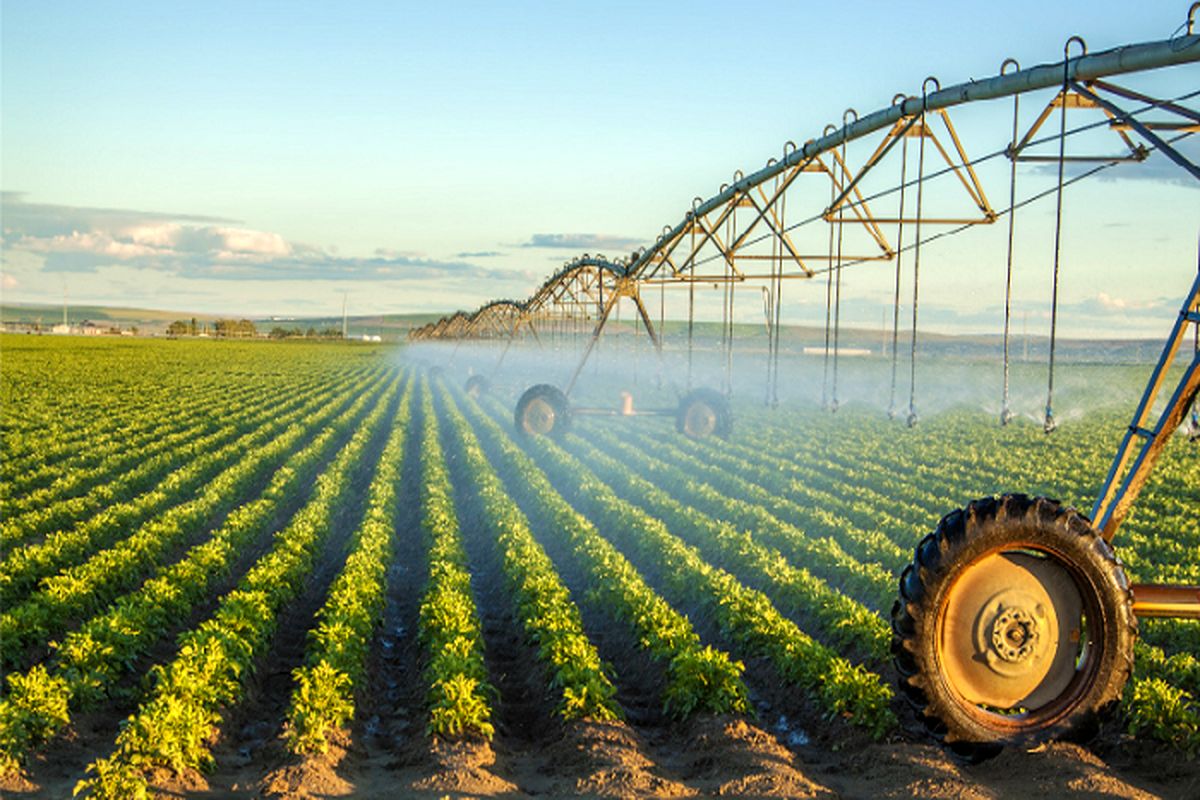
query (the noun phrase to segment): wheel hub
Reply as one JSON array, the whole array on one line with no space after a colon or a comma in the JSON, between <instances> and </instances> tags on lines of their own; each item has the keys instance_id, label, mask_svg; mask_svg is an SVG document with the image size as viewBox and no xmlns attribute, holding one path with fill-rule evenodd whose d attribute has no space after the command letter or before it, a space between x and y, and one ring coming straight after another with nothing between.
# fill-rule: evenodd
<instances>
[{"instance_id":1,"label":"wheel hub","mask_svg":"<svg viewBox=\"0 0 1200 800\"><path fill-rule=\"evenodd\" d=\"M528 432L547 436L553 429L556 421L556 414L554 408L545 399L535 398L526 406L523 416L524 427Z\"/></svg>"},{"instance_id":2,"label":"wheel hub","mask_svg":"<svg viewBox=\"0 0 1200 800\"><path fill-rule=\"evenodd\" d=\"M968 703L988 709L1016 710L1035 709L1057 698L1071 682L1078 662L1082 622L1082 600L1074 581L1064 567L1052 558L1021 551L994 553L968 566L948 590L940 635L940 657L944 677Z\"/></svg>"},{"instance_id":3,"label":"wheel hub","mask_svg":"<svg viewBox=\"0 0 1200 800\"><path fill-rule=\"evenodd\" d=\"M1020 607L1010 607L1004 609L995 619L992 625L991 640L993 652L1006 662L1016 664L1027 662L1034 654L1039 644L1040 628L1035 614ZM1037 615L1044 618L1044 612Z\"/></svg>"},{"instance_id":4,"label":"wheel hub","mask_svg":"<svg viewBox=\"0 0 1200 800\"><path fill-rule=\"evenodd\" d=\"M716 428L717 416L713 409L704 403L693 403L686 411L684 424L685 432L689 435L695 437L701 437L711 435Z\"/></svg>"}]
</instances>

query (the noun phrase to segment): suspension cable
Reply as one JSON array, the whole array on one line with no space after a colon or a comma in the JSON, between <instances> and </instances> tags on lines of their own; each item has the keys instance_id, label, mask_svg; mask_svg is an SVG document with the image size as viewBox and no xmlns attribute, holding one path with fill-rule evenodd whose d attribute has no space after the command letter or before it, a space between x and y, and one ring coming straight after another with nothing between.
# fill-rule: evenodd
<instances>
[{"instance_id":1,"label":"suspension cable","mask_svg":"<svg viewBox=\"0 0 1200 800\"><path fill-rule=\"evenodd\" d=\"M831 268L827 274L825 320L824 343L824 364L822 394L822 408L829 409L828 389L830 350L830 334L833 281L833 272ZM838 163L835 158L831 167L830 194L830 207L836 198L836 179ZM829 222L828 264L833 265L835 235L832 221Z\"/></svg>"},{"instance_id":2,"label":"suspension cable","mask_svg":"<svg viewBox=\"0 0 1200 800\"><path fill-rule=\"evenodd\" d=\"M910 358L910 387L909 410L906 422L909 427L915 426L918 420L915 406L919 295L919 281L921 249L921 227L923 216L923 203L925 142L928 135L926 127L927 121L927 87L931 80L936 84L936 79L931 77L926 79L922 86L921 136L919 143L918 154L917 203L915 230L916 246L914 254L912 323Z\"/></svg>"},{"instance_id":3,"label":"suspension cable","mask_svg":"<svg viewBox=\"0 0 1200 800\"><path fill-rule=\"evenodd\" d=\"M732 395L732 360L734 332L734 298L735 290L734 275L735 271L734 256L731 252L728 263L729 275L729 280L726 285L727 289L726 298L727 305L725 349L725 375L724 379L726 395ZM727 241L733 243L736 239L736 218L737 210L735 206L727 221Z\"/></svg>"},{"instance_id":4,"label":"suspension cable","mask_svg":"<svg viewBox=\"0 0 1200 800\"><path fill-rule=\"evenodd\" d=\"M1064 46L1063 83L1061 93L1061 104L1059 146L1059 154L1057 170L1056 213L1053 258L1053 276L1051 318L1048 365L1048 384L1045 417L1043 427L1046 434L1052 433L1057 427L1053 412L1053 403L1059 285L1060 278L1062 213L1062 204L1065 161L1066 122L1069 86L1069 50L1072 42L1078 42L1086 55L1086 45L1080 36L1072 36Z\"/></svg>"},{"instance_id":5,"label":"suspension cable","mask_svg":"<svg viewBox=\"0 0 1200 800\"><path fill-rule=\"evenodd\" d=\"M660 283L660 288L659 327L658 334L659 348L658 357L656 360L656 388L661 389L664 381L663 368L663 362L661 346L665 332L665 283Z\"/></svg>"},{"instance_id":6,"label":"suspension cable","mask_svg":"<svg viewBox=\"0 0 1200 800\"><path fill-rule=\"evenodd\" d=\"M688 327L687 331L688 349L687 391L691 391L693 383L694 337L695 292L694 269L693 271L693 280L688 282L689 295L688 310ZM691 252L695 254L696 225L690 225ZM698 203L699 198L693 198L693 214Z\"/></svg>"},{"instance_id":7,"label":"suspension cable","mask_svg":"<svg viewBox=\"0 0 1200 800\"><path fill-rule=\"evenodd\" d=\"M767 378L765 386L764 405L768 407L772 406L772 395L775 390L776 375L775 370L777 363L775 359L775 350L777 343L774 327L777 321L774 317L774 294L777 283L777 276L782 267L780 256L780 239L776 235L772 240L769 281L769 287L763 288L764 316L766 327L768 350L766 362L766 374ZM778 194L779 176L774 177L774 193Z\"/></svg>"},{"instance_id":8,"label":"suspension cable","mask_svg":"<svg viewBox=\"0 0 1200 800\"><path fill-rule=\"evenodd\" d=\"M902 264L905 211L908 138L907 131L901 144L901 165L897 241L893 307L893 323L891 345L892 354L890 395L888 409L888 417L893 420L896 416L896 402L898 363L898 345Z\"/></svg>"},{"instance_id":9,"label":"suspension cable","mask_svg":"<svg viewBox=\"0 0 1200 800\"><path fill-rule=\"evenodd\" d=\"M780 332L784 265L783 264L783 245L778 236L774 239L778 242L779 261L775 292L773 292L774 304L774 324L772 330L774 339L773 374L771 405L776 408L779 404L778 386L781 338ZM781 228L786 225L786 193L780 199L779 219Z\"/></svg>"},{"instance_id":10,"label":"suspension cable","mask_svg":"<svg viewBox=\"0 0 1200 800\"><path fill-rule=\"evenodd\" d=\"M1003 383L1000 422L1001 426L1005 426L1014 418L1010 406L1010 341L1012 293L1013 257L1015 218L1017 159L1016 149L1019 133L1019 95L1014 94L1012 135L1010 161L1010 209L1015 209L1008 216L1008 225L1003 335ZM1006 59L1001 66L1001 75L1005 74L1006 67L1011 64L1019 70L1019 65L1015 59Z\"/></svg>"},{"instance_id":11,"label":"suspension cable","mask_svg":"<svg viewBox=\"0 0 1200 800\"><path fill-rule=\"evenodd\" d=\"M840 354L840 307L842 276L842 269L845 203L839 205L837 216L837 243L836 250L837 266L835 280L832 393L831 410L835 414L839 407L838 387ZM847 142L843 139L841 151L841 175L844 182L849 175L846 166L846 154ZM846 123L846 115L853 114L856 121L858 114L852 109L848 109L843 116L844 128Z\"/></svg>"}]
</instances>

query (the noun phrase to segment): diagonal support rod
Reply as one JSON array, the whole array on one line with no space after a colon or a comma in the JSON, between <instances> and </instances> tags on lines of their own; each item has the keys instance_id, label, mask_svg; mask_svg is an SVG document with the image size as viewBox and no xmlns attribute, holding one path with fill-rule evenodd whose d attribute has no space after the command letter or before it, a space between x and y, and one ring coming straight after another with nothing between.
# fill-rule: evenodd
<instances>
[{"instance_id":1,"label":"diagonal support rod","mask_svg":"<svg viewBox=\"0 0 1200 800\"><path fill-rule=\"evenodd\" d=\"M1097 95L1075 81L1071 81L1071 86L1074 91L1099 105L1123 122L1128 124L1140 135L1160 150L1165 155L1200 181L1200 167L1193 163L1151 130L1143 123L1111 102Z\"/></svg>"}]
</instances>

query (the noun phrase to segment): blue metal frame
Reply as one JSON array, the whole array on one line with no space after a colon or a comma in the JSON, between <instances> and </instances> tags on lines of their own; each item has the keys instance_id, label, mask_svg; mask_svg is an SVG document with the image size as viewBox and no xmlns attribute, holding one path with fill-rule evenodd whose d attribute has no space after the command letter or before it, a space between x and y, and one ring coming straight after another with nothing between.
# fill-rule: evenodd
<instances>
[{"instance_id":1,"label":"blue metal frame","mask_svg":"<svg viewBox=\"0 0 1200 800\"><path fill-rule=\"evenodd\" d=\"M1200 273L1198 273L1145 390L1128 430L1122 440L1092 512L1092 521L1106 540L1111 541L1130 510L1164 446L1192 409L1200 392L1200 349L1196 349L1190 365L1186 367L1168 403L1152 429L1147 427L1151 409L1164 383L1166 376L1187 336L1189 326L1195 325L1200 331Z\"/></svg>"}]
</instances>

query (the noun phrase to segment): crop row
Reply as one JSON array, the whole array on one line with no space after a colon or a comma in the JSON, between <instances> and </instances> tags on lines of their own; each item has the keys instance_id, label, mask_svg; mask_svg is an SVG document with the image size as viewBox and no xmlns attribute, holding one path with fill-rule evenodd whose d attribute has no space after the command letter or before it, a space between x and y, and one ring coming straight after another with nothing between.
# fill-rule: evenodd
<instances>
[{"instance_id":1,"label":"crop row","mask_svg":"<svg viewBox=\"0 0 1200 800\"><path fill-rule=\"evenodd\" d=\"M210 476L198 495L168 509L165 513L144 523L131 535L77 566L43 580L39 590L0 616L0 645L5 663L15 663L28 646L44 640L62 628L66 621L87 614L138 583L146 570L154 566L171 548L205 532L210 521L238 507L249 489L271 472L309 433L313 424L323 422L337 413L339 406L329 406L307 421L307 425L295 424L286 419L266 423L245 442L253 450L222 452L216 466L201 473ZM345 397L344 404L348 404L352 396Z\"/></svg>"},{"instance_id":2,"label":"crop row","mask_svg":"<svg viewBox=\"0 0 1200 800\"><path fill-rule=\"evenodd\" d=\"M260 347L223 343L215 347L177 347L171 342L139 341L108 345L103 343L5 337L5 382L0 390L5 409L4 441L7 457L0 467L0 489L11 480L69 464L73 467L90 463L91 447L119 443L148 425L157 427L165 419L188 415L193 409L202 414L208 405L226 396L255 396L271 385L306 387L317 373L327 378L358 371L366 366L314 350L275 352Z\"/></svg>"},{"instance_id":3,"label":"crop row","mask_svg":"<svg viewBox=\"0 0 1200 800\"><path fill-rule=\"evenodd\" d=\"M673 447L666 445L656 448L659 458L640 462L659 482L666 481L677 498L704 512L754 533L756 538L777 549L788 558L804 564L816 574L838 586L842 591L877 613L889 607L895 595L895 573L870 560L861 560L851 553L856 531L848 521L807 505L799 515L799 524L788 521L770 509L782 503L761 503L764 490L739 476L754 473L753 462L741 461L730 465L729 472L708 464L706 459L688 457ZM802 498L794 494L787 498L797 507ZM637 449L626 446L626 452L636 453Z\"/></svg>"},{"instance_id":4,"label":"crop row","mask_svg":"<svg viewBox=\"0 0 1200 800\"><path fill-rule=\"evenodd\" d=\"M607 453L587 447L582 439L572 436L566 443L567 449L587 464L606 482L662 521L673 532L700 548L716 565L721 565L817 625L822 640L842 651L848 650L881 666L889 659L891 628L880 615L801 566L793 566L793 560L803 564L804 558L790 558L780 551L757 542L753 530L739 530L728 521L718 520L680 502L680 485L691 483L683 471L665 466L629 444L613 446L609 437L601 438L612 449ZM843 577L835 574L831 579L837 584ZM797 530L792 542L804 536Z\"/></svg>"},{"instance_id":5,"label":"crop row","mask_svg":"<svg viewBox=\"0 0 1200 800\"><path fill-rule=\"evenodd\" d=\"M765 656L785 680L810 692L818 705L830 717L843 717L879 737L892 730L896 721L890 708L892 690L875 674L853 664L813 639L780 613L765 595L744 585L729 573L706 563L697 550L672 534L662 522L624 501L576 459L551 442L538 439L530 442L530 447L560 481L571 499L614 538L655 568L671 592L683 602L703 610L728 639L738 644L748 655Z\"/></svg>"},{"instance_id":6,"label":"crop row","mask_svg":"<svg viewBox=\"0 0 1200 800\"><path fill-rule=\"evenodd\" d=\"M100 500L90 504L92 508L108 505L130 496L128 490L120 490L119 485L147 486L152 483L148 462L172 463L161 458L175 454L177 463L189 456L189 444L206 435L214 433L227 423L227 418L245 412L291 404L314 394L331 383L328 379L315 378L292 386L245 388L239 391L221 393L215 389L212 398L196 398L177 414L163 414L147 409L139 424L130 426L107 437L97 436L78 451L78 457L40 467L11 484L4 485L15 494L0 506L5 523L0 529L0 543L7 543L14 538L6 532L18 517L65 501L80 502L78 498L89 494ZM334 384L345 385L346 381L338 380Z\"/></svg>"},{"instance_id":7,"label":"crop row","mask_svg":"<svg viewBox=\"0 0 1200 800\"><path fill-rule=\"evenodd\" d=\"M84 418L75 437L56 437L43 432L38 438L26 437L25 458L6 462L0 487L0 514L6 517L48 504L56 499L76 494L91 484L97 474L107 465L115 472L170 447L163 442L181 443L198 434L214 430L220 420L209 411L215 403L231 409L252 404L255 397L279 394L245 386L234 392L221 392L219 386L213 385L177 414L168 416L157 409L145 408L141 417L113 431L111 421L103 418ZM72 453L64 459L46 459L53 445Z\"/></svg>"},{"instance_id":8,"label":"crop row","mask_svg":"<svg viewBox=\"0 0 1200 800\"><path fill-rule=\"evenodd\" d=\"M660 435L656 439L656 451L660 445L672 455L672 462L688 472L703 475L710 483L715 480L729 481L738 494L761 506L777 518L790 523L812 534L828 535L842 543L848 553L863 561L875 561L890 569L897 568L911 557L911 547L906 538L908 531L918 529L928 521L929 511L912 505L899 509L903 501L885 497L861 482L855 482L853 492L846 492L847 484L830 477L827 472L802 463L767 460L762 451L725 441L720 447L675 436ZM902 510L905 520L892 515L896 510Z\"/></svg>"},{"instance_id":9,"label":"crop row","mask_svg":"<svg viewBox=\"0 0 1200 800\"><path fill-rule=\"evenodd\" d=\"M118 488L95 493L116 495L111 503L100 497L94 497L95 513L87 517L88 510L67 502L61 515L54 506L37 515L39 526L56 526L42 541L11 550L0 564L0 603L11 604L42 578L77 563L129 530L186 497L243 452L250 449L293 422L304 418L326 402L331 393L327 391L311 397L302 398L275 411L264 409L234 418L219 432L196 442L184 451L186 459L181 466L176 455L167 454L147 462L156 485L143 493L138 486L122 486L124 481L117 479ZM64 527L57 527L61 517L67 517ZM86 518L73 525L75 515Z\"/></svg>"},{"instance_id":10,"label":"crop row","mask_svg":"<svg viewBox=\"0 0 1200 800\"><path fill-rule=\"evenodd\" d=\"M1199 715L1192 675L1183 665L1196 645L1186 635L1194 635L1194 626L1169 622L1174 647L1182 652L1168 658L1160 649L1142 641L1136 649L1137 667L1124 698L1123 712L1129 731L1165 740L1188 749L1196 749ZM621 461L650 476L677 496L699 501L697 507L706 507L725 519L733 519L738 501L711 491L701 494L689 489L690 481L677 475L677 468L688 474L705 474L709 463L719 463L732 473L722 482L726 491L761 496L761 487L748 487L735 475L749 475L763 479L775 474L788 474L795 463L776 464L777 458L760 450L756 459L729 454L739 452L739 447L722 443L719 449L706 443L685 442L663 436L654 449L657 457L670 463L660 463L629 445L619 447ZM756 538L765 538L775 523L760 515L760 524L750 528ZM680 460L677 453L684 448L695 452L701 457ZM613 441L612 435L588 430L601 441ZM867 480L861 473L854 485L857 492ZM744 560L752 548L734 554ZM661 500L654 513L666 513ZM830 580L845 581L835 573L830 573ZM626 483L637 482L637 478L627 478ZM771 463L771 470L758 465ZM605 476L611 478L615 473L610 470ZM880 591L888 588L881 582Z\"/></svg>"},{"instance_id":11,"label":"crop row","mask_svg":"<svg viewBox=\"0 0 1200 800\"><path fill-rule=\"evenodd\" d=\"M272 547L241 579L236 588L221 599L213 616L180 637L178 655L171 663L152 668L153 689L117 735L115 752L89 765L90 776L79 783L75 792L105 798L144 797L147 787L145 771L160 766L177 771L205 768L213 760L207 744L222 718L222 708L239 700L255 664L264 653L275 632L279 611L300 594L330 533L337 509L350 495L354 474L376 433L394 413L398 386L394 383L319 479L312 497L276 536Z\"/></svg>"},{"instance_id":12,"label":"crop row","mask_svg":"<svg viewBox=\"0 0 1200 800\"><path fill-rule=\"evenodd\" d=\"M319 434L277 470L261 496L236 508L208 540L192 548L183 558L143 584L137 591L121 596L107 608L67 635L46 666L40 664L25 673L8 675L8 694L0 704L0 772L15 770L31 751L70 722L70 709L94 707L113 695L118 683L158 641L190 614L195 605L207 597L215 582L227 574L233 562L264 535L293 506L302 500L318 469L361 420L375 393L363 393Z\"/></svg>"},{"instance_id":13,"label":"crop row","mask_svg":"<svg viewBox=\"0 0 1200 800\"><path fill-rule=\"evenodd\" d=\"M422 435L421 525L428 545L428 581L419 605L419 637L426 655L425 679L428 686L429 719L427 729L430 734L450 738L476 735L490 739L494 733L490 698L494 691L488 682L483 650L482 627L473 592L456 511L452 486L439 437L439 426L428 385L423 384L421 401L424 421Z\"/></svg>"},{"instance_id":14,"label":"crop row","mask_svg":"<svg viewBox=\"0 0 1200 800\"><path fill-rule=\"evenodd\" d=\"M538 658L550 676L549 685L558 696L557 713L565 720L584 719L609 720L622 718L622 713L614 698L615 688L601 661L596 648L584 633L580 612L545 551L533 536L528 520L508 494L466 419L443 389L441 397L454 442L454 451L469 482L469 490L479 498L482 508L478 526L491 540L500 558L507 588L512 597L515 617L520 623L528 640L536 646Z\"/></svg>"},{"instance_id":15,"label":"crop row","mask_svg":"<svg viewBox=\"0 0 1200 800\"><path fill-rule=\"evenodd\" d=\"M408 382L367 494L367 506L362 522L352 536L350 551L343 568L333 582L325 602L316 614L318 625L310 631L305 663L293 672L294 686L287 716L287 742L294 753L315 753L327 750L327 733L354 718L356 694L361 693L365 677L368 649L384 604L387 572L393 557L397 497L404 450L410 420L414 380Z\"/></svg>"},{"instance_id":16,"label":"crop row","mask_svg":"<svg viewBox=\"0 0 1200 800\"><path fill-rule=\"evenodd\" d=\"M653 590L629 560L560 495L542 471L470 397L462 401L491 462L505 473L508 493L515 498L534 526L566 541L571 559L584 575L587 601L634 632L639 647L667 669L663 701L665 712L679 718L699 712L720 713L744 713L750 710L748 690L741 677L745 665L731 659L725 651L702 644L690 621Z\"/></svg>"},{"instance_id":17,"label":"crop row","mask_svg":"<svg viewBox=\"0 0 1200 800\"><path fill-rule=\"evenodd\" d=\"M43 535L51 539L100 514L122 518L124 526L131 523L122 515L127 504L142 510L160 507L164 498L154 496L151 490L170 482L186 482L189 469L196 469L198 460L256 431L271 417L295 419L313 408L329 395L334 387L325 386L291 396L282 403L270 399L261 404L219 410L214 414L212 430L190 439L176 442L173 449L145 455L133 468L123 471L109 465L113 472L91 476L94 485L88 493L63 499L7 518L0 526L0 542L6 550L19 543L28 545L35 536ZM37 561L38 548L26 546L12 551L0 566L0 586L5 586L19 570L23 560Z\"/></svg>"}]
</instances>

